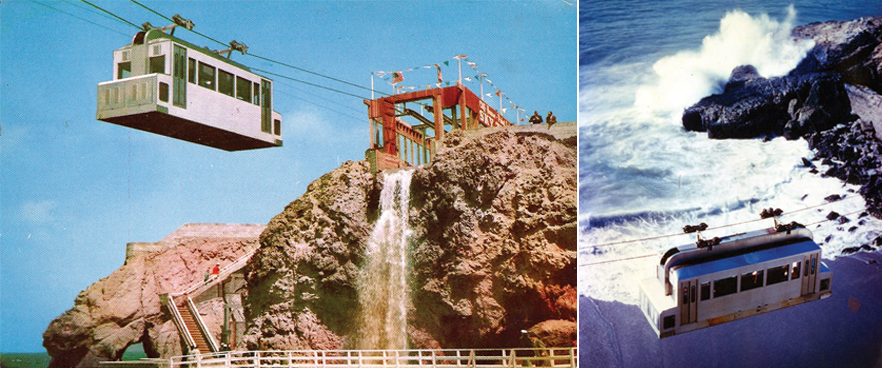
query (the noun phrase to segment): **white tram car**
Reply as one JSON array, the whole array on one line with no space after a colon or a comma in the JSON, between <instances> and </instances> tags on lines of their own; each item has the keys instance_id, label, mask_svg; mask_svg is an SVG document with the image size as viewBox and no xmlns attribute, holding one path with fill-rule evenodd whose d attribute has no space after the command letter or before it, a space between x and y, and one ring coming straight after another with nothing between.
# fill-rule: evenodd
<instances>
[{"instance_id":1,"label":"white tram car","mask_svg":"<svg viewBox=\"0 0 882 368\"><path fill-rule=\"evenodd\" d=\"M282 146L281 115L272 110L272 81L252 72L246 67L205 48L201 48L166 33L157 28L135 34L132 44L114 51L114 80L98 84L97 119L107 122L230 151L246 150Z\"/></svg>"},{"instance_id":2,"label":"white tram car","mask_svg":"<svg viewBox=\"0 0 882 368\"><path fill-rule=\"evenodd\" d=\"M723 237L718 245L702 248L692 244L671 248L661 258L657 268L657 277L643 280L640 286L640 307L659 338L667 337L831 296L832 272L820 261L821 249L812 239L812 233L804 227L780 233L771 228Z\"/></svg>"}]
</instances>

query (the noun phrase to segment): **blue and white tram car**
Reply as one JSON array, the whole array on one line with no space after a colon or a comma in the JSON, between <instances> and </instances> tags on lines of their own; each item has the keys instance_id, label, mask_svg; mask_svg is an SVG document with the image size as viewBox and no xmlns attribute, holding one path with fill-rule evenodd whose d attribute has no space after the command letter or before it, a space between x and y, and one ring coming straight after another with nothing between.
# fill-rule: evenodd
<instances>
[{"instance_id":1,"label":"blue and white tram car","mask_svg":"<svg viewBox=\"0 0 882 368\"><path fill-rule=\"evenodd\" d=\"M205 48L201 48L157 29L136 33L131 44L114 51L114 80L98 84L97 119L107 122L230 151L282 146L281 115L272 110L272 81L252 72L246 67Z\"/></svg>"},{"instance_id":2,"label":"blue and white tram car","mask_svg":"<svg viewBox=\"0 0 882 368\"><path fill-rule=\"evenodd\" d=\"M784 232L777 232L772 228L724 237L717 246L699 248L695 243L672 248L662 255L657 268L657 277L643 280L640 286L640 306L659 339L827 297L831 295L832 272L820 261L821 249L812 239L812 233L803 227Z\"/></svg>"}]
</instances>

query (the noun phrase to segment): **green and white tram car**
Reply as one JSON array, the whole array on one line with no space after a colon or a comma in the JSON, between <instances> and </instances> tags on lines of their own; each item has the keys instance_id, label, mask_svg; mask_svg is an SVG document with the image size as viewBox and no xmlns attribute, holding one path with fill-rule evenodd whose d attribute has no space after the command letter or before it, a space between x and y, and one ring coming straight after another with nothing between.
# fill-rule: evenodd
<instances>
[{"instance_id":1,"label":"green and white tram car","mask_svg":"<svg viewBox=\"0 0 882 368\"><path fill-rule=\"evenodd\" d=\"M662 255L657 268L657 277L643 280L640 285L640 307L656 334L661 338L696 330L831 296L832 273L821 261L821 249L812 239L812 233L803 227L780 233L771 228L723 237L717 246L699 248L695 243L672 248Z\"/></svg>"},{"instance_id":2,"label":"green and white tram car","mask_svg":"<svg viewBox=\"0 0 882 368\"><path fill-rule=\"evenodd\" d=\"M136 33L132 43L113 52L113 80L99 84L97 91L97 119L103 121L229 151L237 151L282 146L281 115L273 109L272 80L252 72L249 68L206 48L201 48L157 29Z\"/></svg>"}]
</instances>

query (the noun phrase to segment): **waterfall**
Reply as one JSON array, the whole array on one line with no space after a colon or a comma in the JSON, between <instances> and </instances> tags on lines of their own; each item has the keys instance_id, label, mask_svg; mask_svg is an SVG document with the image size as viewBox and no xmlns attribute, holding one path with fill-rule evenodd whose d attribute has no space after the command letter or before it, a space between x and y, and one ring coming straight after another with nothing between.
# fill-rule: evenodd
<instances>
[{"instance_id":1,"label":"waterfall","mask_svg":"<svg viewBox=\"0 0 882 368\"><path fill-rule=\"evenodd\" d=\"M359 349L386 349L395 350L407 348L407 311L410 302L407 283L408 267L408 239L411 233L409 227L409 201L412 170L402 170L392 173L385 173L384 185L381 194L381 214L375 225L367 245L364 265L358 278L357 285L360 304L360 321L359 338L357 344Z\"/></svg>"}]
</instances>

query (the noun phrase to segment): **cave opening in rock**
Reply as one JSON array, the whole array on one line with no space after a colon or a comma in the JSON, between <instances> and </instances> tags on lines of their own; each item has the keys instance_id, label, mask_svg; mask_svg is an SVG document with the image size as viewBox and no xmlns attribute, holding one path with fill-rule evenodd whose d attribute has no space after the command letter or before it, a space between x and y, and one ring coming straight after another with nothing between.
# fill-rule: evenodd
<instances>
[{"instance_id":1,"label":"cave opening in rock","mask_svg":"<svg viewBox=\"0 0 882 368\"><path fill-rule=\"evenodd\" d=\"M142 343L138 342L138 343L130 345L126 347L122 355L121 360L124 361L131 361L149 357L145 351L144 347Z\"/></svg>"}]
</instances>

